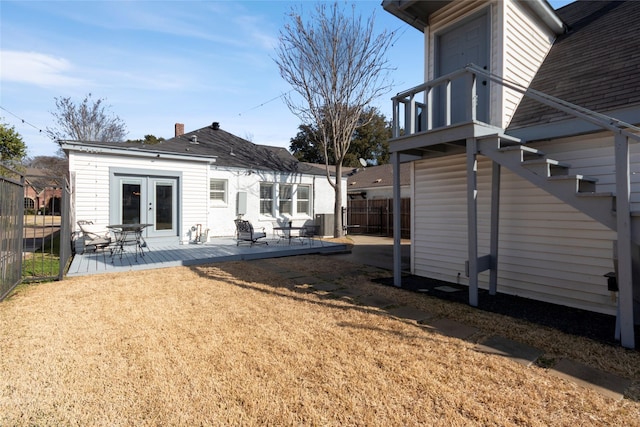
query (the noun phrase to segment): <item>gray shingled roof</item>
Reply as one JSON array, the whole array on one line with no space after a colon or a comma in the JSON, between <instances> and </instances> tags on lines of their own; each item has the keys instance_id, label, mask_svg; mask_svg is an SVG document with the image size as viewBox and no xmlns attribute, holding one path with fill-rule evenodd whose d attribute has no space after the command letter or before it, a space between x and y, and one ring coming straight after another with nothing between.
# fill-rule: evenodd
<instances>
[{"instance_id":1,"label":"gray shingled roof","mask_svg":"<svg viewBox=\"0 0 640 427\"><path fill-rule=\"evenodd\" d=\"M640 107L640 1L583 1L579 0L555 11L568 27L568 32L557 39L531 84L531 88L601 113L613 110L636 106ZM519 106L508 129L513 129L546 123L566 118L566 114L552 109L525 97Z\"/></svg>"},{"instance_id":2,"label":"gray shingled roof","mask_svg":"<svg viewBox=\"0 0 640 427\"><path fill-rule=\"evenodd\" d=\"M207 157L214 159L217 166L223 166L262 170L286 172L293 172L316 175L323 174L322 171L300 162L284 148L271 146L258 145L218 128L208 126L197 130L186 132L180 136L168 139L156 144L144 144L127 142L85 143L86 147L92 145L104 147L156 154L172 154L188 156Z\"/></svg>"},{"instance_id":3,"label":"gray shingled roof","mask_svg":"<svg viewBox=\"0 0 640 427\"><path fill-rule=\"evenodd\" d=\"M347 182L347 191L353 191L371 188L388 187L393 185L393 169L392 164L383 164L385 165L372 166L357 170L357 172L349 176ZM402 163L400 170L400 186L406 186L410 184L409 165L408 163Z\"/></svg>"}]
</instances>

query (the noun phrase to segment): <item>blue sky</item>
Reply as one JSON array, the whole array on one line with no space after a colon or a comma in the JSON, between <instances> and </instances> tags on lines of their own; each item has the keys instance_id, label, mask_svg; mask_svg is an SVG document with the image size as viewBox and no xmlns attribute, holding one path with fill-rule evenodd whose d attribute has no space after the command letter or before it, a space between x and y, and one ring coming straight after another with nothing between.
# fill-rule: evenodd
<instances>
[{"instance_id":1,"label":"blue sky","mask_svg":"<svg viewBox=\"0 0 640 427\"><path fill-rule=\"evenodd\" d=\"M139 139L148 134L166 138L174 137L174 123L184 123L186 131L194 130L218 121L224 130L259 144L289 147L290 139L296 135L300 121L286 107L279 96L291 89L280 76L273 59L279 33L292 6L301 6L309 13L316 2L256 1L12 1L0 0L0 121L13 126L27 144L29 156L54 155L58 146L46 136L45 129L55 125L51 113L55 108L55 97L70 97L79 103L86 94L105 99L110 111L126 123L129 139ZM422 82L422 34L384 11L380 5L381 0L362 0L356 2L359 13L365 18L375 12L376 31L395 31L398 38L388 54L389 63L398 70L393 75L394 87L375 104L387 117L391 116L391 95ZM571 0L549 1L556 9Z\"/></svg>"}]
</instances>

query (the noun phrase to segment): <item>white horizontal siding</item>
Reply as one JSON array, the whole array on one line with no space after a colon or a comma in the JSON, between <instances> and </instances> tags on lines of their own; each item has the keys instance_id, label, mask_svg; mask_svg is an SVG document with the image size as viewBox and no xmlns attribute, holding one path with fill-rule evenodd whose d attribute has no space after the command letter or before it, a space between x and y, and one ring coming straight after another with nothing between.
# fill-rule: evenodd
<instances>
[{"instance_id":1,"label":"white horizontal siding","mask_svg":"<svg viewBox=\"0 0 640 427\"><path fill-rule=\"evenodd\" d=\"M498 291L605 313L613 313L615 309L606 286L605 273L613 270L612 245L615 233L503 168L501 196L498 278ZM461 155L415 162L414 226L412 238L413 264L414 274L468 285L464 270L467 253L466 158ZM478 224L479 252L481 256L488 253L489 238L491 162L484 158L478 158ZM480 275L480 286L488 289L488 271Z\"/></svg>"},{"instance_id":2,"label":"white horizontal siding","mask_svg":"<svg viewBox=\"0 0 640 427\"><path fill-rule=\"evenodd\" d=\"M208 182L206 178L208 165L204 163L174 160L145 158L81 152L69 152L70 171L75 173L75 185L74 192L76 220L90 220L98 224L110 224L118 221L109 217L110 178L109 174L110 168L118 168L135 169L138 174L143 175L157 171L163 171L181 173L182 177L182 192L179 196L181 201L178 209L181 227L178 233L181 239L187 238L191 224L207 223Z\"/></svg>"},{"instance_id":3,"label":"white horizontal siding","mask_svg":"<svg viewBox=\"0 0 640 427\"><path fill-rule=\"evenodd\" d=\"M545 153L547 157L570 164L570 174L579 174L592 177L597 179L597 191L615 193L615 164L613 136L607 132L598 134L586 135L547 142L531 144ZM640 143L629 143L630 157L631 211L640 211Z\"/></svg>"},{"instance_id":4,"label":"white horizontal siding","mask_svg":"<svg viewBox=\"0 0 640 427\"><path fill-rule=\"evenodd\" d=\"M554 34L539 20L535 18L522 2L504 1L505 17L503 44L503 52L504 62L501 74L506 80L512 81L528 87L551 47L555 38ZM507 127L518 105L522 98L522 94L506 88L503 92L503 121L502 127Z\"/></svg>"}]
</instances>

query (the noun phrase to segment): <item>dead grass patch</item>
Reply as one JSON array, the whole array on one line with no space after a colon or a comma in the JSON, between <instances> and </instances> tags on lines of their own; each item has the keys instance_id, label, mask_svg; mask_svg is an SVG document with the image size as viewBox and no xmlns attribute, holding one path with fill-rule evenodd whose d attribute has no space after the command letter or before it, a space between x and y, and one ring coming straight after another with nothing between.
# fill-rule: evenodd
<instances>
[{"instance_id":1,"label":"dead grass patch","mask_svg":"<svg viewBox=\"0 0 640 427\"><path fill-rule=\"evenodd\" d=\"M484 335L499 334L542 348L547 358L566 357L640 381L640 352L623 350L456 304L372 283L370 278L387 273L320 256L298 257L83 277L28 287L0 305L0 425L465 425L638 425L640 410L638 394L618 402L550 375L542 366L524 367L507 359L473 351L473 344ZM356 304L357 298L340 298L327 291L315 291L312 283L333 283L354 295L373 295L478 327L482 331L467 342L433 333L415 323L394 318L379 308Z\"/></svg>"}]
</instances>

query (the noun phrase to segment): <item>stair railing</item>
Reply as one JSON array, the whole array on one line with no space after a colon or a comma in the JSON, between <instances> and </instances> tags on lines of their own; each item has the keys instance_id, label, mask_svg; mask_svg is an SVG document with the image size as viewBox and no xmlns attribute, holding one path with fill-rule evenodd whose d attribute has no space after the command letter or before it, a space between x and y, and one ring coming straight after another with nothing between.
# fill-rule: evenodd
<instances>
[{"instance_id":1,"label":"stair railing","mask_svg":"<svg viewBox=\"0 0 640 427\"><path fill-rule=\"evenodd\" d=\"M619 286L619 292L616 322L616 339L620 339L622 346L629 348L635 348L634 324L633 275L631 215L629 164L630 163L629 144L630 140L640 141L640 128L609 116L596 112L505 79L489 72L471 63L464 68L475 75L481 75L494 82L516 91L541 103L586 121L614 133L615 174L616 184L616 224L617 240L614 247L617 253L618 262L615 275Z\"/></svg>"},{"instance_id":2,"label":"stair railing","mask_svg":"<svg viewBox=\"0 0 640 427\"><path fill-rule=\"evenodd\" d=\"M463 68L474 74L479 74L490 80L503 86L516 91L541 103L556 109L587 121L591 123L614 132L619 132L624 135L637 141L640 141L640 134L633 133L634 131L640 133L640 127L638 127L617 119L588 109L522 85L516 82L510 81L502 77L492 73L474 64L469 64Z\"/></svg>"}]
</instances>

